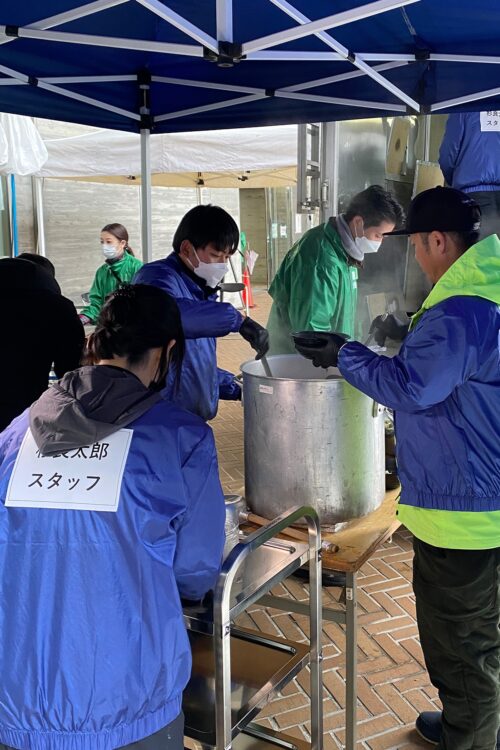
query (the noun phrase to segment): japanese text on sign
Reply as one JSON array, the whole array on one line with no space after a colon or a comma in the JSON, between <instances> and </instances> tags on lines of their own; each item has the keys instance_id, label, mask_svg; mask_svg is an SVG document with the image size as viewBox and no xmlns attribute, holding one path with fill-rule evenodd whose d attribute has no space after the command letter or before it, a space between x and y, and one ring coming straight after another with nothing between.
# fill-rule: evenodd
<instances>
[{"instance_id":1,"label":"japanese text on sign","mask_svg":"<svg viewBox=\"0 0 500 750\"><path fill-rule=\"evenodd\" d=\"M480 127L482 132L500 132L500 110L498 111L484 111L480 113Z\"/></svg>"},{"instance_id":2,"label":"japanese text on sign","mask_svg":"<svg viewBox=\"0 0 500 750\"><path fill-rule=\"evenodd\" d=\"M122 429L105 439L91 444L45 456L39 451L30 430L26 433L14 466L7 493L5 505L9 507L25 507L55 509L88 510L115 512L118 508L123 473L128 455L133 430Z\"/></svg>"}]
</instances>

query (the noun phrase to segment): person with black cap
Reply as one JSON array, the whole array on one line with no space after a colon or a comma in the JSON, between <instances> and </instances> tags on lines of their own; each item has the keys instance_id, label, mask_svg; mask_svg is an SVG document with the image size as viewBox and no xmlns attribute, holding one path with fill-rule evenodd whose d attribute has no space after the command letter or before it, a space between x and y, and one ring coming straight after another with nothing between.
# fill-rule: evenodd
<instances>
[{"instance_id":1,"label":"person with black cap","mask_svg":"<svg viewBox=\"0 0 500 750\"><path fill-rule=\"evenodd\" d=\"M398 468L402 487L398 510L399 519L414 534L414 587L421 644L431 681L438 689L444 712L422 712L415 725L423 738L445 750L492 750L499 747L500 699L500 352L500 239L494 234L478 242L481 210L468 195L452 188L434 188L418 194L409 207L406 229L395 233L409 235L417 261L434 286L414 318L397 357L380 356L358 342L348 341L341 333L325 333L310 346L304 341L295 348L319 367L337 366L347 381L372 398L395 411Z\"/></svg>"}]
</instances>

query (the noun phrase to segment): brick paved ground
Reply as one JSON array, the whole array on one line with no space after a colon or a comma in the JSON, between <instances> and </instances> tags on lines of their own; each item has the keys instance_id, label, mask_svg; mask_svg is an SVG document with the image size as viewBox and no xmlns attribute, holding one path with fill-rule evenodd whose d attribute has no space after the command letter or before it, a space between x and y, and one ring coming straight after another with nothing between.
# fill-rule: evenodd
<instances>
[{"instance_id":1,"label":"brick paved ground","mask_svg":"<svg viewBox=\"0 0 500 750\"><path fill-rule=\"evenodd\" d=\"M439 709L436 692L430 684L423 663L415 619L415 607L411 584L411 568L412 556L410 535L405 531L399 531L390 542L377 551L359 573L358 696L358 747L365 750L416 749L430 746L420 740L413 729L415 718L420 711ZM344 634L342 626L327 622L323 628L324 710L325 750L342 749L345 738L344 707ZM244 493L242 409L240 403L221 403L219 414L212 424L217 438L222 484L226 493ZM261 721L274 729L283 730L290 735L309 739L308 673L305 669L260 715ZM241 624L259 628L263 632L282 635L293 640L303 641L307 640L307 617L254 607L240 619ZM251 349L238 335L232 334L219 342L219 365L236 372L240 363L252 357ZM257 306L250 314L261 322L266 323L270 301L265 291L257 290L254 295ZM289 579L285 584L288 593L298 599L305 599L308 591L297 580ZM324 589L324 605L335 607L340 589ZM274 593L285 593L282 587Z\"/></svg>"}]
</instances>

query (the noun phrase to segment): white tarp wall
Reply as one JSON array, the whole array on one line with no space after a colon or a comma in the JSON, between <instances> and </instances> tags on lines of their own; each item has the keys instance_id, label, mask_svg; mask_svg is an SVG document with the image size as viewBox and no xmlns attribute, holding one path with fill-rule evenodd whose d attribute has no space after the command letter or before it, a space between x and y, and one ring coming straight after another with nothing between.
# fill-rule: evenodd
<instances>
[{"instance_id":1,"label":"white tarp wall","mask_svg":"<svg viewBox=\"0 0 500 750\"><path fill-rule=\"evenodd\" d=\"M239 174L267 171L271 173L281 170L294 169L297 163L297 127L292 125L247 129L152 135L150 139L152 175L167 174L202 173ZM37 175L43 177L127 177L140 175L140 156L139 135L105 130L78 136L44 141L48 152L48 160ZM239 187L244 187L245 180L240 182Z\"/></svg>"}]
</instances>

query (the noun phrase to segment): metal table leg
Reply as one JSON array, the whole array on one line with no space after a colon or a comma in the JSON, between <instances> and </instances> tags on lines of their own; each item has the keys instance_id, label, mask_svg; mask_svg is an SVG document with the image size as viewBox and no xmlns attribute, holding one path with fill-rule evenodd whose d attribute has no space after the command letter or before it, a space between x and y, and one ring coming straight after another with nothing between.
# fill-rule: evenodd
<instances>
[{"instance_id":1,"label":"metal table leg","mask_svg":"<svg viewBox=\"0 0 500 750\"><path fill-rule=\"evenodd\" d=\"M356 573L348 572L346 576L346 621L346 735L346 750L355 750L357 738L357 602Z\"/></svg>"}]
</instances>

